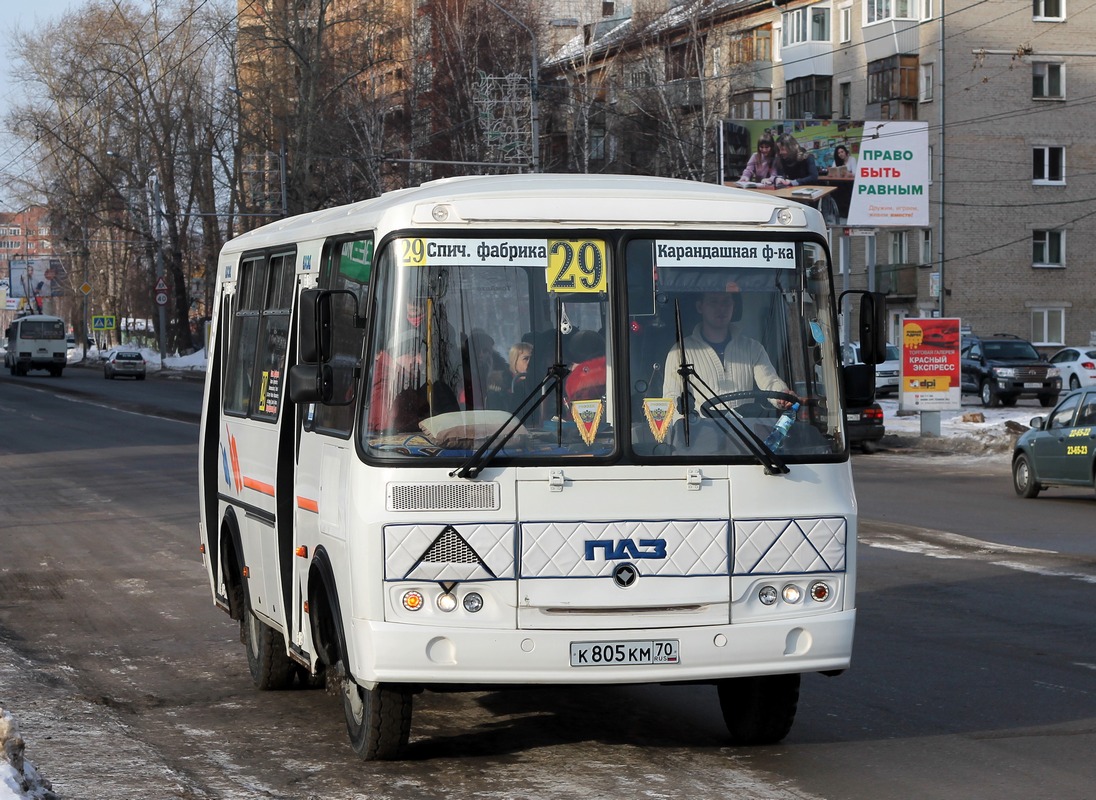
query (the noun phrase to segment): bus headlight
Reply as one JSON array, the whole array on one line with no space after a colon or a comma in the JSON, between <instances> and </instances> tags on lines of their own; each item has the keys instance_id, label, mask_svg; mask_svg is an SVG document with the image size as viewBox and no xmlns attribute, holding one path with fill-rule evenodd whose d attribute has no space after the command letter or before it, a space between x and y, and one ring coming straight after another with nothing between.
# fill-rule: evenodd
<instances>
[{"instance_id":1,"label":"bus headlight","mask_svg":"<svg viewBox=\"0 0 1096 800\"><path fill-rule=\"evenodd\" d=\"M792 604L798 603L802 598L802 592L800 588L793 584L787 584L782 591L782 596L785 602Z\"/></svg>"},{"instance_id":2,"label":"bus headlight","mask_svg":"<svg viewBox=\"0 0 1096 800\"><path fill-rule=\"evenodd\" d=\"M776 603L778 596L777 590L772 586L763 586L758 593L758 599L763 605L770 606Z\"/></svg>"},{"instance_id":3,"label":"bus headlight","mask_svg":"<svg viewBox=\"0 0 1096 800\"><path fill-rule=\"evenodd\" d=\"M812 599L818 602L823 602L829 599L831 595L831 590L828 584L821 581L817 581L810 586L810 595Z\"/></svg>"},{"instance_id":4,"label":"bus headlight","mask_svg":"<svg viewBox=\"0 0 1096 800\"><path fill-rule=\"evenodd\" d=\"M405 609L412 611L417 611L421 609L423 605L423 595L417 591L406 591L402 598L402 603Z\"/></svg>"},{"instance_id":5,"label":"bus headlight","mask_svg":"<svg viewBox=\"0 0 1096 800\"><path fill-rule=\"evenodd\" d=\"M463 608L470 613L475 613L479 611L483 608L484 602L482 596L476 592L470 592L463 597Z\"/></svg>"},{"instance_id":6,"label":"bus headlight","mask_svg":"<svg viewBox=\"0 0 1096 800\"><path fill-rule=\"evenodd\" d=\"M437 605L440 610L444 612L452 612L457 606L457 598L452 592L446 592L438 596L437 601Z\"/></svg>"}]
</instances>

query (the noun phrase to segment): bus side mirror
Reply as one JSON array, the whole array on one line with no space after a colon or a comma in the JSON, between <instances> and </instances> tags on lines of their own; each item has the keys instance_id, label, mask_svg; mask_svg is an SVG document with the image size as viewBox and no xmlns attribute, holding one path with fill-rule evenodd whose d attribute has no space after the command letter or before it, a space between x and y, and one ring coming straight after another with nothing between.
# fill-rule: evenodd
<instances>
[{"instance_id":1,"label":"bus side mirror","mask_svg":"<svg viewBox=\"0 0 1096 800\"><path fill-rule=\"evenodd\" d=\"M334 392L334 379L332 366L325 364L298 364L289 367L289 398L291 402L299 404L317 402L326 403L332 399Z\"/></svg>"},{"instance_id":2,"label":"bus side mirror","mask_svg":"<svg viewBox=\"0 0 1096 800\"><path fill-rule=\"evenodd\" d=\"M859 321L860 331L859 337L861 352L861 359L864 364L873 365L881 363L886 360L886 302L884 294L877 292L864 292L861 297Z\"/></svg>"},{"instance_id":3,"label":"bus side mirror","mask_svg":"<svg viewBox=\"0 0 1096 800\"><path fill-rule=\"evenodd\" d=\"M308 289L301 292L300 317L299 361L303 364L318 364L328 359L331 348L331 292L317 289Z\"/></svg>"}]
</instances>

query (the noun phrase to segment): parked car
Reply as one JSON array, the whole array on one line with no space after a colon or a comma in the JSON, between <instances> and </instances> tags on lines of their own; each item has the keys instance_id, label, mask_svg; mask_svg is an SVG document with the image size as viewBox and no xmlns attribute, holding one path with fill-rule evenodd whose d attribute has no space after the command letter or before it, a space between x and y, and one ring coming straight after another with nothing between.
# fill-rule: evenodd
<instances>
[{"instance_id":1,"label":"parked car","mask_svg":"<svg viewBox=\"0 0 1096 800\"><path fill-rule=\"evenodd\" d=\"M131 350L116 349L109 352L104 361L104 379L114 379L120 376L131 376L138 380L144 380L146 376L146 363L140 352Z\"/></svg>"},{"instance_id":2,"label":"parked car","mask_svg":"<svg viewBox=\"0 0 1096 800\"><path fill-rule=\"evenodd\" d=\"M876 378L875 382L877 395L882 396L891 393L896 393L899 389L901 370L901 352L897 346L888 344L886 348L886 360L876 366ZM845 365L862 363L860 347L859 342L850 342L842 345L842 358Z\"/></svg>"},{"instance_id":3,"label":"parked car","mask_svg":"<svg viewBox=\"0 0 1096 800\"><path fill-rule=\"evenodd\" d=\"M1096 467L1096 388L1076 390L1067 394L1047 417L1038 416L1031 420L1031 429L1022 434L1014 448L1012 460L1013 485L1017 494L1031 499L1050 486L1082 486L1093 487Z\"/></svg>"},{"instance_id":4,"label":"parked car","mask_svg":"<svg viewBox=\"0 0 1096 800\"><path fill-rule=\"evenodd\" d=\"M1063 385L1071 389L1096 385L1096 348L1067 347L1059 350L1050 357L1049 361L1060 370Z\"/></svg>"},{"instance_id":5,"label":"parked car","mask_svg":"<svg viewBox=\"0 0 1096 800\"><path fill-rule=\"evenodd\" d=\"M1057 402L1061 389L1060 371L1043 358L1029 341L1007 334L996 334L992 336L964 336L961 352L961 392L966 393L977 393L984 407L1011 406L1021 397L1028 398L1037 397L1043 407L1051 407Z\"/></svg>"},{"instance_id":6,"label":"parked car","mask_svg":"<svg viewBox=\"0 0 1096 800\"><path fill-rule=\"evenodd\" d=\"M868 454L875 452L878 448L878 444L885 434L884 412L877 402L863 407L851 407L846 410L846 428L850 447L859 447L863 453Z\"/></svg>"}]
</instances>

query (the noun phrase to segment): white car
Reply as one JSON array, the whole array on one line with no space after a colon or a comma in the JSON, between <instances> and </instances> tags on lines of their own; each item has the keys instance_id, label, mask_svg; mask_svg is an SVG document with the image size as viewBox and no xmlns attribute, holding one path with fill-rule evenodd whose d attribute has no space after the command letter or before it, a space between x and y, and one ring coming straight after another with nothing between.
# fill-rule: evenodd
<instances>
[{"instance_id":1,"label":"white car","mask_svg":"<svg viewBox=\"0 0 1096 800\"><path fill-rule=\"evenodd\" d=\"M1089 386L1096 385L1096 347L1067 347L1059 350L1050 357L1049 361L1060 370L1063 388L1076 389L1082 386Z\"/></svg>"},{"instance_id":2,"label":"white car","mask_svg":"<svg viewBox=\"0 0 1096 800\"><path fill-rule=\"evenodd\" d=\"M876 365L876 396L882 396L892 393L897 393L899 389L901 372L901 354L898 346L887 344L886 349L886 358L883 362ZM842 357L844 365L863 363L860 354L860 346L858 342L852 342L842 345Z\"/></svg>"}]
</instances>

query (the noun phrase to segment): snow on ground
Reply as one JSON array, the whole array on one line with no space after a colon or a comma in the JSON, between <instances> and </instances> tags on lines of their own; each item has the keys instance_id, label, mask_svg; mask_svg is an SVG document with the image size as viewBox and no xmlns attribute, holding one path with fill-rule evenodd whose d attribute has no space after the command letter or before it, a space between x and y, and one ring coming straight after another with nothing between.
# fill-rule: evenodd
<instances>
[{"instance_id":1,"label":"snow on ground","mask_svg":"<svg viewBox=\"0 0 1096 800\"><path fill-rule=\"evenodd\" d=\"M886 435L882 443L884 448L895 451L997 458L1006 457L1018 434L1029 426L1031 418L1048 413L1035 401L1022 401L1012 408L983 409L973 398L960 411L940 411L940 437L921 436L922 422L918 414L900 414L897 399L879 399L884 412ZM56 797L49 782L38 773L32 762L24 758L24 745L17 722L9 712L0 707L0 800L50 800ZM204 351L185 356L175 355L165 358L163 366L158 353L145 348L139 348L153 374L162 368L171 371L205 371L207 363ZM87 355L88 360L98 364L100 354L92 347ZM70 351L70 363L79 362L84 355L78 350Z\"/></svg>"},{"instance_id":2,"label":"snow on ground","mask_svg":"<svg viewBox=\"0 0 1096 800\"><path fill-rule=\"evenodd\" d=\"M99 364L112 349L134 350L140 352L146 362L147 369L151 372L160 370L205 371L207 367L206 351L204 349L189 355L168 355L161 364L160 352L136 345L125 345L115 348L105 349L101 351L95 347L89 347L86 356L79 348L68 351L68 364L84 363Z\"/></svg>"}]
</instances>

